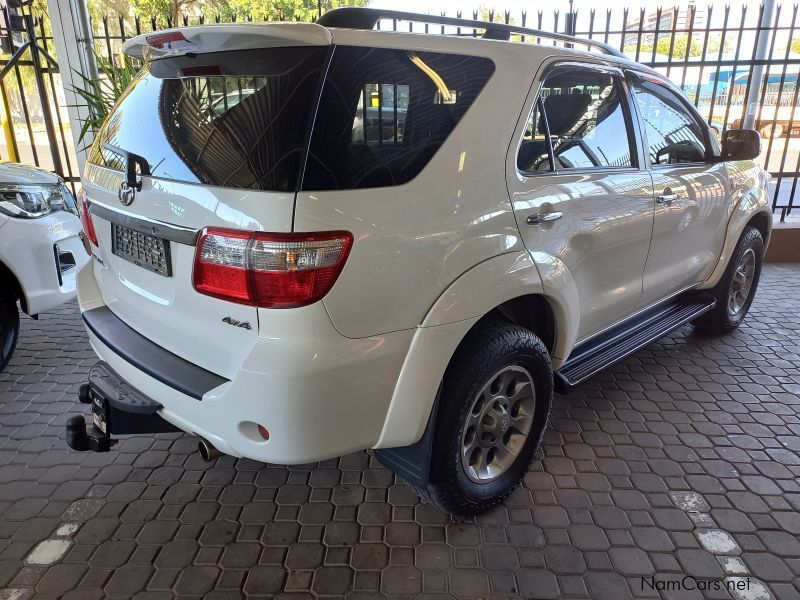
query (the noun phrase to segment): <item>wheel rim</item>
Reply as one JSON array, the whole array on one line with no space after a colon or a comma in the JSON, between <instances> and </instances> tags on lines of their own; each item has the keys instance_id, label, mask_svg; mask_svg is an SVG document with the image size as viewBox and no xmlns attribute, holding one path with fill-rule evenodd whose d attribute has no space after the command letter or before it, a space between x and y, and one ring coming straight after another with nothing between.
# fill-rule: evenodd
<instances>
[{"instance_id":1,"label":"wheel rim","mask_svg":"<svg viewBox=\"0 0 800 600\"><path fill-rule=\"evenodd\" d=\"M473 400L463 428L461 451L462 465L467 476L476 483L486 483L497 479L511 467L522 450L532 429L536 405L535 389L530 373L521 366L513 365L504 368L491 377Z\"/></svg>"},{"instance_id":2,"label":"wheel rim","mask_svg":"<svg viewBox=\"0 0 800 600\"><path fill-rule=\"evenodd\" d=\"M741 313L746 304L751 293L754 277L756 265L756 257L753 248L748 248L742 256L737 266L733 279L729 293L728 304L728 312L730 316L735 316Z\"/></svg>"}]
</instances>

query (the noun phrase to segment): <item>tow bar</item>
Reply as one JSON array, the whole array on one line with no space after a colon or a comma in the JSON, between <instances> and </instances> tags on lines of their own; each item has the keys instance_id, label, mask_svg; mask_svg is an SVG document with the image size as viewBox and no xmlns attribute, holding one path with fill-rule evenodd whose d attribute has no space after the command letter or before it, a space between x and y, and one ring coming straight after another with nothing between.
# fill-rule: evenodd
<instances>
[{"instance_id":1,"label":"tow bar","mask_svg":"<svg viewBox=\"0 0 800 600\"><path fill-rule=\"evenodd\" d=\"M107 363L100 361L89 371L89 381L81 385L79 391L80 403L91 404L92 424L89 428L83 415L77 415L68 419L66 426L66 440L69 447L77 451L108 452L117 441L111 438L112 433L118 435L126 434L178 432L181 430L162 418L157 412L163 408L161 404L145 395L128 384Z\"/></svg>"}]
</instances>

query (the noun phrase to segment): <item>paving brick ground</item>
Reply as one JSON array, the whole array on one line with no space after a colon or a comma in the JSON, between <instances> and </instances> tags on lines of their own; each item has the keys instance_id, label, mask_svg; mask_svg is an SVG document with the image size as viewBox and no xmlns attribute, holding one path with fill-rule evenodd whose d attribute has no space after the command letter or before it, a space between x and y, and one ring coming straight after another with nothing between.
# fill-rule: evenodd
<instances>
[{"instance_id":1,"label":"paving brick ground","mask_svg":"<svg viewBox=\"0 0 800 600\"><path fill-rule=\"evenodd\" d=\"M376 598L380 597L535 598L729 598L729 591L642 590L642 576L668 585L689 574L688 583L751 576L750 594L733 598L773 597L780 600L800 598L800 265L766 266L761 287L745 326L720 339L696 336L687 326L581 386L573 395L556 398L554 423L541 457L507 504L472 521L456 522L420 501L365 452L301 468L274 467L225 457L212 466L202 463L189 436L165 435L129 437L108 455L69 452L62 437L66 418L84 409L75 400L77 388L94 360L74 304L34 321L25 319L18 351L0 382L0 598L139 598L272 596Z\"/></svg>"}]
</instances>

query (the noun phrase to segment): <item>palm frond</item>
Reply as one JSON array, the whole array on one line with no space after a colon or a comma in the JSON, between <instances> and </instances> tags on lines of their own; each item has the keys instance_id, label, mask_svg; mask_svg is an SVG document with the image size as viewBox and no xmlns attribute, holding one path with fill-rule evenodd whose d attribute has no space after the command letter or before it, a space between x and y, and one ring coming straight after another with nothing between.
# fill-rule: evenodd
<instances>
[{"instance_id":1,"label":"palm frond","mask_svg":"<svg viewBox=\"0 0 800 600\"><path fill-rule=\"evenodd\" d=\"M79 135L79 144L90 134L96 134L140 69L126 57L122 57L120 67L104 56L95 53L95 59L98 71L98 78L92 78L79 71L75 71L79 83L70 87L80 102L70 106L78 108L85 108L88 113L81 124L81 129Z\"/></svg>"}]
</instances>

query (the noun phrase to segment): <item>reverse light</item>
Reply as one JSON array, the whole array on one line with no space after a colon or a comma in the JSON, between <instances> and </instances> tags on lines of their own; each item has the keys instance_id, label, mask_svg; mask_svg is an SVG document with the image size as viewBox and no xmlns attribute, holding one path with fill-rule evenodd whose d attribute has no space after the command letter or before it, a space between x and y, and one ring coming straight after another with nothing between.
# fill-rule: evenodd
<instances>
[{"instance_id":1,"label":"reverse light","mask_svg":"<svg viewBox=\"0 0 800 600\"><path fill-rule=\"evenodd\" d=\"M352 246L353 236L348 232L294 233L288 234L255 232L207 227L202 233L196 248L193 276L194 289L203 294L238 303L268 308L294 308L314 303L326 295L340 274Z\"/></svg>"},{"instance_id":2,"label":"reverse light","mask_svg":"<svg viewBox=\"0 0 800 600\"><path fill-rule=\"evenodd\" d=\"M95 247L99 246L98 240L89 209L87 197L85 190L81 190L79 196L79 202L78 204L80 217L84 233L89 240ZM87 247L87 253L91 254L90 249Z\"/></svg>"}]
</instances>

